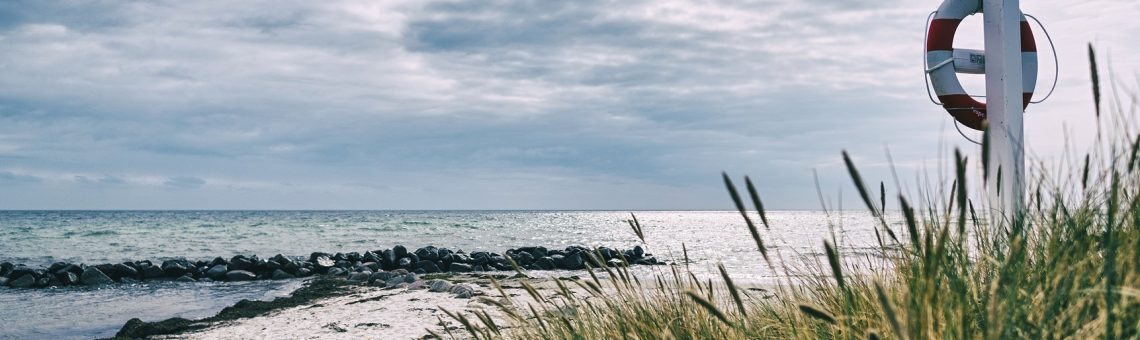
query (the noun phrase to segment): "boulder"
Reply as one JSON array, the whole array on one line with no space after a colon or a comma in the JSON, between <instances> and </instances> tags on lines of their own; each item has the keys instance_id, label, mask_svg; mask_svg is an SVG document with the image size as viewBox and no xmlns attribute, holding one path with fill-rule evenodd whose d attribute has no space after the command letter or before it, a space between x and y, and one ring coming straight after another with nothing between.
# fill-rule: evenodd
<instances>
[{"instance_id":1,"label":"boulder","mask_svg":"<svg viewBox=\"0 0 1140 340\"><path fill-rule=\"evenodd\" d=\"M407 250L404 246L400 245L395 245L392 250L396 258L403 258L408 256L408 254Z\"/></svg>"},{"instance_id":2,"label":"boulder","mask_svg":"<svg viewBox=\"0 0 1140 340\"><path fill-rule=\"evenodd\" d=\"M183 275L174 280L176 282L195 282L198 280L196 280L192 277L188 275Z\"/></svg>"},{"instance_id":3,"label":"boulder","mask_svg":"<svg viewBox=\"0 0 1140 340\"><path fill-rule=\"evenodd\" d=\"M385 281L385 286L390 287L395 287L403 283L404 283L404 277L402 276L394 276L389 278L389 279Z\"/></svg>"},{"instance_id":4,"label":"boulder","mask_svg":"<svg viewBox=\"0 0 1140 340\"><path fill-rule=\"evenodd\" d=\"M476 295L475 289L466 284L459 284L455 285L449 289L449 292L453 294L457 298L470 298Z\"/></svg>"},{"instance_id":5,"label":"boulder","mask_svg":"<svg viewBox=\"0 0 1140 340\"><path fill-rule=\"evenodd\" d=\"M0 264L0 277L8 277L10 272L10 271L14 269L15 265L9 262L3 262L1 263Z\"/></svg>"},{"instance_id":6,"label":"boulder","mask_svg":"<svg viewBox=\"0 0 1140 340\"><path fill-rule=\"evenodd\" d=\"M454 285L450 282L445 280L432 280L427 283L430 292L447 292Z\"/></svg>"},{"instance_id":7,"label":"boulder","mask_svg":"<svg viewBox=\"0 0 1140 340\"><path fill-rule=\"evenodd\" d=\"M407 289L411 290L426 289L427 287L424 280L418 280L408 284Z\"/></svg>"},{"instance_id":8,"label":"boulder","mask_svg":"<svg viewBox=\"0 0 1140 340\"><path fill-rule=\"evenodd\" d=\"M57 278L60 283L64 285L72 285L79 284L80 282L79 276L73 273L64 271L60 274L57 274Z\"/></svg>"},{"instance_id":9,"label":"boulder","mask_svg":"<svg viewBox=\"0 0 1140 340\"><path fill-rule=\"evenodd\" d=\"M365 283L369 282L370 277L370 273L357 272L352 274L348 276L347 281L352 282L361 283Z\"/></svg>"},{"instance_id":10,"label":"boulder","mask_svg":"<svg viewBox=\"0 0 1140 340\"><path fill-rule=\"evenodd\" d=\"M573 252L563 257L561 263L559 267L573 270L582 269L586 266L581 252Z\"/></svg>"},{"instance_id":11,"label":"boulder","mask_svg":"<svg viewBox=\"0 0 1140 340\"><path fill-rule=\"evenodd\" d=\"M25 274L13 280L8 283L10 287L17 288L28 288L33 287L36 283L36 279L33 275L29 274Z\"/></svg>"},{"instance_id":12,"label":"boulder","mask_svg":"<svg viewBox=\"0 0 1140 340\"><path fill-rule=\"evenodd\" d=\"M433 246L429 246L417 249L414 253L422 260L432 261L439 260L439 253L437 248Z\"/></svg>"},{"instance_id":13,"label":"boulder","mask_svg":"<svg viewBox=\"0 0 1140 340\"><path fill-rule=\"evenodd\" d=\"M7 286L10 280L9 278L2 276L0 276L0 287Z\"/></svg>"},{"instance_id":14,"label":"boulder","mask_svg":"<svg viewBox=\"0 0 1140 340\"><path fill-rule=\"evenodd\" d=\"M300 268L295 271L294 275L297 277L306 277L310 275L312 271L306 268Z\"/></svg>"},{"instance_id":15,"label":"boulder","mask_svg":"<svg viewBox=\"0 0 1140 340\"><path fill-rule=\"evenodd\" d=\"M80 282L88 286L108 284L115 283L112 279L97 268L95 267L88 267L80 276Z\"/></svg>"},{"instance_id":16,"label":"boulder","mask_svg":"<svg viewBox=\"0 0 1140 340\"><path fill-rule=\"evenodd\" d=\"M408 273L404 275L404 282L409 283L415 282L417 279L417 275L414 273Z\"/></svg>"},{"instance_id":17,"label":"boulder","mask_svg":"<svg viewBox=\"0 0 1140 340\"><path fill-rule=\"evenodd\" d=\"M161 267L166 277L179 277L184 275L189 272L189 268L179 261L177 260L168 260L164 261Z\"/></svg>"},{"instance_id":18,"label":"boulder","mask_svg":"<svg viewBox=\"0 0 1140 340\"><path fill-rule=\"evenodd\" d=\"M373 252L369 251L364 253L361 259L361 261L366 263L369 262L373 262L378 264L382 262L380 256Z\"/></svg>"},{"instance_id":19,"label":"boulder","mask_svg":"<svg viewBox=\"0 0 1140 340\"><path fill-rule=\"evenodd\" d=\"M542 257L535 261L535 265L540 269L545 270L550 270L555 269L556 266L554 260L550 257Z\"/></svg>"},{"instance_id":20,"label":"boulder","mask_svg":"<svg viewBox=\"0 0 1140 340\"><path fill-rule=\"evenodd\" d=\"M369 278L369 283L374 283L378 282L383 283L392 277L392 272L376 272L371 274Z\"/></svg>"},{"instance_id":21,"label":"boulder","mask_svg":"<svg viewBox=\"0 0 1140 340\"><path fill-rule=\"evenodd\" d=\"M159 266L149 265L151 266L146 266L142 268L142 273L144 278L151 279L161 277L164 275L163 271Z\"/></svg>"},{"instance_id":22,"label":"boulder","mask_svg":"<svg viewBox=\"0 0 1140 340\"><path fill-rule=\"evenodd\" d=\"M227 274L230 270L226 264L219 264L215 265L206 271L205 276L213 280L224 280Z\"/></svg>"},{"instance_id":23,"label":"boulder","mask_svg":"<svg viewBox=\"0 0 1140 340\"><path fill-rule=\"evenodd\" d=\"M271 277L273 280L277 280L290 279L295 277L281 269L277 269L272 272Z\"/></svg>"},{"instance_id":24,"label":"boulder","mask_svg":"<svg viewBox=\"0 0 1140 340\"><path fill-rule=\"evenodd\" d=\"M251 272L243 270L232 270L225 273L225 278L230 281L245 281L252 280L256 279L256 275Z\"/></svg>"},{"instance_id":25,"label":"boulder","mask_svg":"<svg viewBox=\"0 0 1140 340\"><path fill-rule=\"evenodd\" d=\"M342 275L347 273L347 270L337 267L332 267L334 268L329 268L327 274L331 276L337 276Z\"/></svg>"},{"instance_id":26,"label":"boulder","mask_svg":"<svg viewBox=\"0 0 1140 340\"><path fill-rule=\"evenodd\" d=\"M423 269L424 272L429 273L434 273L442 271L435 263L430 260L422 260L416 263L415 268L419 269Z\"/></svg>"},{"instance_id":27,"label":"boulder","mask_svg":"<svg viewBox=\"0 0 1140 340\"><path fill-rule=\"evenodd\" d=\"M406 258L400 258L399 263L399 267L407 270L411 270L414 269L412 259L410 258L404 257Z\"/></svg>"},{"instance_id":28,"label":"boulder","mask_svg":"<svg viewBox=\"0 0 1140 340\"><path fill-rule=\"evenodd\" d=\"M474 269L472 266L464 263L452 262L448 267L448 272L470 272Z\"/></svg>"},{"instance_id":29,"label":"boulder","mask_svg":"<svg viewBox=\"0 0 1140 340\"><path fill-rule=\"evenodd\" d=\"M133 278L140 277L139 271L133 267L126 264L120 263L114 265L113 269L118 277L123 278L121 277L126 277Z\"/></svg>"}]
</instances>

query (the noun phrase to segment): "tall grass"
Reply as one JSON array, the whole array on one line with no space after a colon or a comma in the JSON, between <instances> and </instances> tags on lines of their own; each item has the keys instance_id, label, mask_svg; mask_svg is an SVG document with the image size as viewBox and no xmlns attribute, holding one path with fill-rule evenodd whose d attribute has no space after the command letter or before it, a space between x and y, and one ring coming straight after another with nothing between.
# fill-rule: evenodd
<instances>
[{"instance_id":1,"label":"tall grass","mask_svg":"<svg viewBox=\"0 0 1140 340\"><path fill-rule=\"evenodd\" d=\"M846 168L868 210L876 217L879 247L873 260L864 265L841 253L834 240L821 242L826 254L810 276L763 289L738 287L723 266L718 266L719 280L701 280L684 266L675 266L649 280L641 280L623 267L600 267L589 270L590 278L568 283L555 281L557 293L547 297L525 281L521 282L534 301L526 304L506 296L484 300L505 310L512 327L504 329L484 314L476 322L458 314L454 316L474 338L621 339L891 338L912 339L945 338L1081 338L1134 339L1140 336L1140 168L1137 162L1140 140L1132 130L1098 134L1098 146L1083 158L1081 169L1050 178L1042 168L1035 168L1024 209L1008 214L1013 219L991 218L977 214L995 211L984 198L976 211L969 184L1001 179L983 172L981 182L967 175L978 166L956 151L948 196L932 199L933 189L918 196L929 206L915 207L906 194L898 193L899 214L886 214L885 187L880 183L879 202L874 202L854 162L844 153ZM755 210L749 211L730 176L724 175L725 185L760 252L773 268L762 235L769 225L756 189L747 178L744 183ZM1115 108L1116 118L1127 124L1136 110L1134 100L1131 112ZM1093 65L1098 122L1100 85ZM643 238L642 225L634 220L631 225L639 238ZM983 145L982 162L988 161L988 145ZM608 274L609 280L598 279L594 271ZM757 215L765 228L761 230L752 220Z\"/></svg>"}]
</instances>

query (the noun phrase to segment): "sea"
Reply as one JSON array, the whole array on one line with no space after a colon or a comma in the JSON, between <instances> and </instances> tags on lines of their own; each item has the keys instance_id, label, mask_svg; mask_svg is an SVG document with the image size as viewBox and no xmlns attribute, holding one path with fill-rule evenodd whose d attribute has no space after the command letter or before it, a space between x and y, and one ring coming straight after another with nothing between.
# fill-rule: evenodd
<instances>
[{"instance_id":1,"label":"sea","mask_svg":"<svg viewBox=\"0 0 1140 340\"><path fill-rule=\"evenodd\" d=\"M764 262L740 212L731 211L0 211L0 261L45 267L56 261L92 264L179 258L202 260L240 255L307 257L311 252L361 252L403 245L411 249L432 245L456 250L502 252L513 247L538 246L561 249L572 245L629 248L640 245L659 259L687 267L701 277L717 276L715 266L722 263L738 284L770 284L818 264L825 240L834 241L846 256L872 255L877 247L874 219L864 211L768 211L766 228L756 213L751 213L774 263ZM111 337L131 317L153 322L171 317L198 318L210 316L242 299L268 299L285 296L303 284L301 279L278 281L177 283L160 281L92 287L62 287L39 289L0 288L0 339L85 339ZM635 266L638 275L663 274L668 266ZM642 226L644 241L639 239L627 222L635 217ZM556 272L548 275L574 275Z\"/></svg>"}]
</instances>

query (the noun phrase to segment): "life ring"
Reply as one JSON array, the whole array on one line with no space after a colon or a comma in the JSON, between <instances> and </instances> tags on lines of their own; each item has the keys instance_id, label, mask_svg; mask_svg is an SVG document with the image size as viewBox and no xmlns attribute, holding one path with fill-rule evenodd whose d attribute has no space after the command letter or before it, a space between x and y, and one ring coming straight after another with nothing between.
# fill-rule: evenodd
<instances>
[{"instance_id":1,"label":"life ring","mask_svg":"<svg viewBox=\"0 0 1140 340\"><path fill-rule=\"evenodd\" d=\"M984 59L979 59L981 51L955 50L953 44L956 29L965 17L981 12L981 0L944 0L936 12L927 32L926 57L931 84L935 93L945 109L959 122L972 129L982 131L986 118L986 105L974 99L965 92L956 74L960 68L968 68L970 63L984 65ZM1020 27L1023 81L1023 110L1030 103L1037 77L1037 53L1034 37L1025 16L1021 15Z\"/></svg>"}]
</instances>

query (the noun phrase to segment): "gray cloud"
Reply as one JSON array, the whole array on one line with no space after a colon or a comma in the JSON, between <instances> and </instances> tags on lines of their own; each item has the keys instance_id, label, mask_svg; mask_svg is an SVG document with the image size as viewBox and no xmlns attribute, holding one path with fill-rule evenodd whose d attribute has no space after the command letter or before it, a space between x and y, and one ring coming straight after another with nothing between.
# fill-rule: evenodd
<instances>
[{"instance_id":1,"label":"gray cloud","mask_svg":"<svg viewBox=\"0 0 1140 340\"><path fill-rule=\"evenodd\" d=\"M868 178L888 178L881 150L888 144L903 172L921 170L924 159L935 163L942 141L964 147L940 108L927 104L920 77L921 20L934 5L894 1L629 1L544 2L503 0L468 2L172 2L131 3L9 1L0 7L0 174L37 174L39 182L20 181L25 202L2 201L0 207L60 207L54 197L75 195L76 208L198 208L205 201L231 205L216 208L725 208L718 173L752 174L776 208L815 208L810 169L818 168L828 189L847 184L837 158L840 149L850 150L867 168ZM1079 52L1092 35L1120 55L1136 55L1131 40L1140 30L1130 16L1140 11L1126 2L1105 1L1103 14L1064 10L1067 4L1022 4L1044 19L1057 18L1054 30L1059 46ZM1058 102L1034 107L1029 136L1054 136L1062 123L1078 127L1078 138L1090 125L1068 113L1086 108L1087 83L1080 53L1063 56L1065 77ZM1051 138L1030 138L1046 156L1060 149ZM1115 67L1126 71L1140 68L1135 62L1116 60ZM16 187L0 175L0 191ZM183 176L186 168L205 178Z\"/></svg>"}]
</instances>

